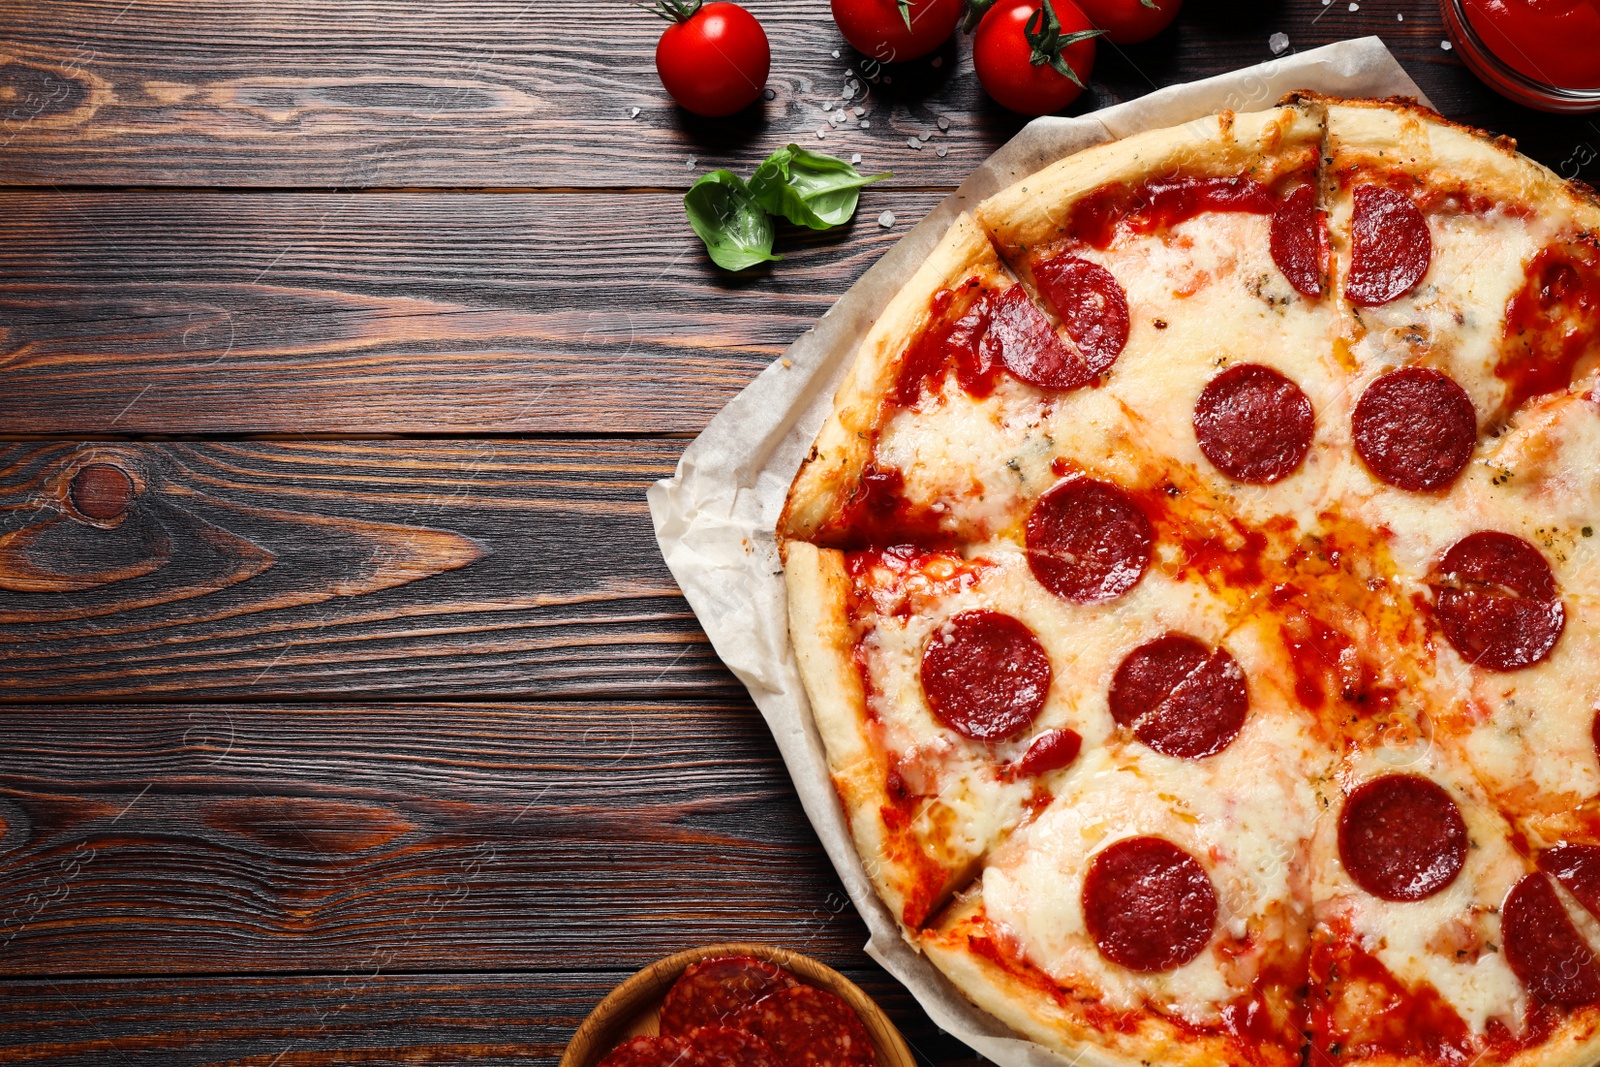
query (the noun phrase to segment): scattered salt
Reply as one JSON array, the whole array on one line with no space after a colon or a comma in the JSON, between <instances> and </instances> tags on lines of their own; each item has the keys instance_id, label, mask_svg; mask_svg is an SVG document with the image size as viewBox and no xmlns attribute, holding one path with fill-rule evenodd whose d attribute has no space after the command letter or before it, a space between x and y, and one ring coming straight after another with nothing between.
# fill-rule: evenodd
<instances>
[{"instance_id":1,"label":"scattered salt","mask_svg":"<svg viewBox=\"0 0 1600 1067\"><path fill-rule=\"evenodd\" d=\"M940 116L937 120L937 125L940 130L947 131L950 127L950 122L948 118L944 116Z\"/></svg>"},{"instance_id":2,"label":"scattered salt","mask_svg":"<svg viewBox=\"0 0 1600 1067\"><path fill-rule=\"evenodd\" d=\"M839 59L841 55L840 50L834 49L831 53L832 58Z\"/></svg>"},{"instance_id":3,"label":"scattered salt","mask_svg":"<svg viewBox=\"0 0 1600 1067\"><path fill-rule=\"evenodd\" d=\"M824 101L821 105L821 109L825 112L831 111L833 106L832 101Z\"/></svg>"},{"instance_id":4,"label":"scattered salt","mask_svg":"<svg viewBox=\"0 0 1600 1067\"><path fill-rule=\"evenodd\" d=\"M859 153L853 153L850 160L851 164L854 165L861 163L862 159L862 155Z\"/></svg>"},{"instance_id":5,"label":"scattered salt","mask_svg":"<svg viewBox=\"0 0 1600 1067\"><path fill-rule=\"evenodd\" d=\"M853 113L859 118L865 114L865 107L858 106L853 109Z\"/></svg>"},{"instance_id":6,"label":"scattered salt","mask_svg":"<svg viewBox=\"0 0 1600 1067\"><path fill-rule=\"evenodd\" d=\"M815 131L817 139L821 140L825 139L825 129L819 129Z\"/></svg>"},{"instance_id":7,"label":"scattered salt","mask_svg":"<svg viewBox=\"0 0 1600 1067\"><path fill-rule=\"evenodd\" d=\"M695 168L697 161L695 157L689 157L686 162L686 169L692 170Z\"/></svg>"},{"instance_id":8,"label":"scattered salt","mask_svg":"<svg viewBox=\"0 0 1600 1067\"><path fill-rule=\"evenodd\" d=\"M908 139L908 147L913 149L920 150L923 144L914 136Z\"/></svg>"},{"instance_id":9,"label":"scattered salt","mask_svg":"<svg viewBox=\"0 0 1600 1067\"><path fill-rule=\"evenodd\" d=\"M885 210L878 218L878 222L881 227L887 229L893 227L896 220L892 211Z\"/></svg>"},{"instance_id":10,"label":"scattered salt","mask_svg":"<svg viewBox=\"0 0 1600 1067\"><path fill-rule=\"evenodd\" d=\"M1404 17L1403 13L1397 13L1397 21L1404 22Z\"/></svg>"},{"instance_id":11,"label":"scattered salt","mask_svg":"<svg viewBox=\"0 0 1600 1067\"><path fill-rule=\"evenodd\" d=\"M1286 51L1289 47L1290 42L1288 36L1284 33L1278 32L1271 35L1268 42L1271 52L1275 55L1280 55Z\"/></svg>"},{"instance_id":12,"label":"scattered salt","mask_svg":"<svg viewBox=\"0 0 1600 1067\"><path fill-rule=\"evenodd\" d=\"M1354 12L1359 11L1359 3L1351 2L1349 5L1349 11Z\"/></svg>"},{"instance_id":13,"label":"scattered salt","mask_svg":"<svg viewBox=\"0 0 1600 1067\"><path fill-rule=\"evenodd\" d=\"M948 147L944 145L936 146L936 155L942 158L946 156L948 152Z\"/></svg>"},{"instance_id":14,"label":"scattered salt","mask_svg":"<svg viewBox=\"0 0 1600 1067\"><path fill-rule=\"evenodd\" d=\"M862 120L859 124L859 128L864 129L870 128L870 122L866 120Z\"/></svg>"},{"instance_id":15,"label":"scattered salt","mask_svg":"<svg viewBox=\"0 0 1600 1067\"><path fill-rule=\"evenodd\" d=\"M1442 40L1440 46L1442 50L1448 51L1452 50L1453 46L1449 40Z\"/></svg>"},{"instance_id":16,"label":"scattered salt","mask_svg":"<svg viewBox=\"0 0 1600 1067\"><path fill-rule=\"evenodd\" d=\"M640 107L631 107L629 114L630 118L637 118L641 112Z\"/></svg>"}]
</instances>

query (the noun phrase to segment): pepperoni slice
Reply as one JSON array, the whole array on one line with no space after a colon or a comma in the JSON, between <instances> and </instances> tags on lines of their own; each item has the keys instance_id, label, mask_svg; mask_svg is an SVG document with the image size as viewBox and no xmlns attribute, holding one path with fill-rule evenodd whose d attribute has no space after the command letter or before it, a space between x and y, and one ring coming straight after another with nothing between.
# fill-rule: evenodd
<instances>
[{"instance_id":1,"label":"pepperoni slice","mask_svg":"<svg viewBox=\"0 0 1600 1067\"><path fill-rule=\"evenodd\" d=\"M1329 246L1323 213L1316 208L1314 187L1302 184L1278 205L1271 218L1270 233L1270 251L1274 262L1293 287L1302 294L1314 298L1320 296L1329 258Z\"/></svg>"},{"instance_id":2,"label":"pepperoni slice","mask_svg":"<svg viewBox=\"0 0 1600 1067\"><path fill-rule=\"evenodd\" d=\"M600 1063L599 1067L707 1067L707 1063L698 1052L682 1040L674 1037L648 1036L639 1036L624 1042L611 1051Z\"/></svg>"},{"instance_id":3,"label":"pepperoni slice","mask_svg":"<svg viewBox=\"0 0 1600 1067\"><path fill-rule=\"evenodd\" d=\"M1236 481L1264 485L1280 481L1300 466L1313 440L1314 420L1310 401L1295 383L1270 367L1250 363L1233 366L1212 379L1202 391L1194 409L1193 424L1200 449L1213 465Z\"/></svg>"},{"instance_id":4,"label":"pepperoni slice","mask_svg":"<svg viewBox=\"0 0 1600 1067\"><path fill-rule=\"evenodd\" d=\"M1102 374L1113 364L1126 345L1130 328L1130 314L1125 292L1111 272L1102 266L1072 255L1062 255L1035 265L1034 276L1039 290L1061 319L1091 376Z\"/></svg>"},{"instance_id":5,"label":"pepperoni slice","mask_svg":"<svg viewBox=\"0 0 1600 1067\"><path fill-rule=\"evenodd\" d=\"M1154 972L1172 969L1195 959L1211 940L1217 913L1217 898L1210 878L1193 856L1163 838L1146 836L1123 839L1102 850L1093 860L1084 883L1083 904L1087 928L1105 959L1134 971Z\"/></svg>"},{"instance_id":6,"label":"pepperoni slice","mask_svg":"<svg viewBox=\"0 0 1600 1067\"><path fill-rule=\"evenodd\" d=\"M1196 759L1213 755L1225 749L1241 730L1249 706L1245 674L1230 654L1222 648L1213 649L1184 634L1170 633L1135 649L1126 656L1114 675L1109 692L1110 710L1115 720L1153 750L1172 757Z\"/></svg>"},{"instance_id":7,"label":"pepperoni slice","mask_svg":"<svg viewBox=\"0 0 1600 1067\"><path fill-rule=\"evenodd\" d=\"M1039 499L1027 518L1025 537L1030 569L1043 586L1064 599L1085 604L1109 601L1125 594L1140 581L1151 560L1154 534L1148 517L1129 494L1114 484L1079 476L1059 483Z\"/></svg>"},{"instance_id":8,"label":"pepperoni slice","mask_svg":"<svg viewBox=\"0 0 1600 1067\"><path fill-rule=\"evenodd\" d=\"M696 1030L691 1040L692 1047L707 1067L785 1067L774 1051L764 1040L747 1031L726 1026L708 1026Z\"/></svg>"},{"instance_id":9,"label":"pepperoni slice","mask_svg":"<svg viewBox=\"0 0 1600 1067\"><path fill-rule=\"evenodd\" d=\"M1068 729L1045 730L1034 740L1021 758L1013 765L1012 772L1016 777L1033 777L1064 768L1072 764L1081 751L1082 737L1076 731Z\"/></svg>"},{"instance_id":10,"label":"pepperoni slice","mask_svg":"<svg viewBox=\"0 0 1600 1067\"><path fill-rule=\"evenodd\" d=\"M1094 376L1081 357L1064 343L1043 313L1028 297L1022 286L1013 286L992 300L988 330L979 346L980 359L1003 364L1016 378L1042 388L1062 390L1077 388L1088 383Z\"/></svg>"},{"instance_id":11,"label":"pepperoni slice","mask_svg":"<svg viewBox=\"0 0 1600 1067\"><path fill-rule=\"evenodd\" d=\"M805 985L797 985L766 998L745 1011L739 1018L739 1027L763 1039L787 1067L875 1067L875 1052L866 1029L849 1005L832 993Z\"/></svg>"},{"instance_id":12,"label":"pepperoni slice","mask_svg":"<svg viewBox=\"0 0 1600 1067\"><path fill-rule=\"evenodd\" d=\"M1430 491L1448 486L1468 464L1477 441L1476 411L1466 391L1450 377L1433 369L1409 366L1381 376L1368 386L1355 407L1352 423L1355 449L1374 475L1382 481L1407 491Z\"/></svg>"},{"instance_id":13,"label":"pepperoni slice","mask_svg":"<svg viewBox=\"0 0 1600 1067\"><path fill-rule=\"evenodd\" d=\"M1396 190L1381 186L1365 185L1354 189L1353 200L1351 265L1344 293L1350 302L1364 306L1377 306L1393 301L1413 289L1427 272L1431 259L1431 237L1424 217L1410 198Z\"/></svg>"},{"instance_id":14,"label":"pepperoni slice","mask_svg":"<svg viewBox=\"0 0 1600 1067\"><path fill-rule=\"evenodd\" d=\"M1600 845L1564 844L1543 852L1538 859L1539 868L1559 881L1590 913L1600 917Z\"/></svg>"},{"instance_id":15,"label":"pepperoni slice","mask_svg":"<svg viewBox=\"0 0 1600 1067\"><path fill-rule=\"evenodd\" d=\"M1438 784L1417 775L1389 775L1366 782L1351 793L1340 816L1338 836L1340 856L1346 870L1365 891L1383 899L1400 902L1421 900L1448 887L1461 871L1468 851L1467 829L1455 801Z\"/></svg>"},{"instance_id":16,"label":"pepperoni slice","mask_svg":"<svg viewBox=\"0 0 1600 1067\"><path fill-rule=\"evenodd\" d=\"M996 740L1013 735L1033 722L1046 702L1052 676L1050 660L1035 634L1019 619L987 609L960 612L930 634L923 651L920 677L929 705L940 721L963 736L980 741Z\"/></svg>"},{"instance_id":17,"label":"pepperoni slice","mask_svg":"<svg viewBox=\"0 0 1600 1067\"><path fill-rule=\"evenodd\" d=\"M663 1002L660 1025L661 1034L670 1037L688 1037L701 1026L726 1025L749 1007L772 993L798 984L794 978L775 964L749 956L728 956L704 960L690 965L669 990Z\"/></svg>"},{"instance_id":18,"label":"pepperoni slice","mask_svg":"<svg viewBox=\"0 0 1600 1067\"><path fill-rule=\"evenodd\" d=\"M1550 566L1536 548L1523 539L1498 531L1481 531L1459 541L1443 556L1434 586L1437 598L1436 614L1447 640L1467 662L1495 671L1512 671L1540 662L1549 655L1564 629L1565 613Z\"/></svg>"},{"instance_id":19,"label":"pepperoni slice","mask_svg":"<svg viewBox=\"0 0 1600 1067\"><path fill-rule=\"evenodd\" d=\"M1542 873L1531 873L1514 885L1502 907L1502 939L1507 963L1535 999L1568 1007L1577 1007L1600 1001L1600 974L1593 954L1577 931L1550 882Z\"/></svg>"}]
</instances>

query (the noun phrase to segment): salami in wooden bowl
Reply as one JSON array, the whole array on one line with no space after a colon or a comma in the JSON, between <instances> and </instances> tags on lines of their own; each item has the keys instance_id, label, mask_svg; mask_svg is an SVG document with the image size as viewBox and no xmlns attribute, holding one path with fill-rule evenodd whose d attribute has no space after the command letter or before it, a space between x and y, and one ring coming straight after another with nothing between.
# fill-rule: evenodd
<instances>
[{"instance_id":1,"label":"salami in wooden bowl","mask_svg":"<svg viewBox=\"0 0 1600 1067\"><path fill-rule=\"evenodd\" d=\"M805 987L833 994L852 1010L870 1041L874 1067L916 1067L916 1062L900 1033L879 1007L854 984L830 968L806 956L782 948L752 943L725 943L687 950L653 963L616 988L592 1012L572 1036L558 1067L597 1067L615 1048L639 1036L655 1036L662 1032L663 1004L670 990L693 964L730 957L746 957L774 964L793 979L792 987ZM778 998L759 1001L766 1019L746 1018L747 1025L777 1027L770 1037L780 1043L784 1036L782 1016L787 1012L803 1015L818 1002L831 1003L808 992L785 987ZM685 1006L681 994L677 1013L681 1016ZM704 966L695 973L707 976ZM668 1030L675 1022L669 1017Z\"/></svg>"}]
</instances>

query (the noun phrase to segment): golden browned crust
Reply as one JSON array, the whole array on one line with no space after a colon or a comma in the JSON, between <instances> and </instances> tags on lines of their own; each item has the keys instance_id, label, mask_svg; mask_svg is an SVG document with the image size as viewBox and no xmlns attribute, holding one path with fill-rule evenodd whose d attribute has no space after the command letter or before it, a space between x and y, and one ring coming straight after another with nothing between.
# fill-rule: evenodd
<instances>
[{"instance_id":1,"label":"golden browned crust","mask_svg":"<svg viewBox=\"0 0 1600 1067\"><path fill-rule=\"evenodd\" d=\"M1021 1034L1085 1067L1147 1067L1156 1063L1172 1067L1212 1067L1239 1062L1238 1049L1223 1036L1185 1031L1157 1013L1125 1014L1106 1011L1107 1020L1115 1014L1116 1026L1098 1024L1078 1001L1056 995L996 962L988 953L972 948L971 939L992 937L980 899L973 897L955 902L941 917L939 925L923 932L919 943L925 955L973 1002Z\"/></svg>"},{"instance_id":2,"label":"golden browned crust","mask_svg":"<svg viewBox=\"0 0 1600 1067\"><path fill-rule=\"evenodd\" d=\"M1013 184L979 205L976 215L1009 265L1031 284L1027 264L1038 252L1072 236L1068 233L1072 208L1080 199L1109 185L1134 186L1151 177L1176 174L1200 177L1230 177L1244 173L1268 185L1284 174L1314 168L1321 138L1321 119L1313 108L1282 107L1239 115L1227 111L1169 129L1154 130L1084 150Z\"/></svg>"},{"instance_id":3,"label":"golden browned crust","mask_svg":"<svg viewBox=\"0 0 1600 1067\"><path fill-rule=\"evenodd\" d=\"M960 215L921 267L889 303L859 345L851 368L835 396L834 408L795 479L777 528L780 539L811 538L857 487L885 406L885 398L893 387L906 351L929 322L932 300L939 290L956 288L971 277L993 286L1009 282L989 241L970 216Z\"/></svg>"}]
</instances>

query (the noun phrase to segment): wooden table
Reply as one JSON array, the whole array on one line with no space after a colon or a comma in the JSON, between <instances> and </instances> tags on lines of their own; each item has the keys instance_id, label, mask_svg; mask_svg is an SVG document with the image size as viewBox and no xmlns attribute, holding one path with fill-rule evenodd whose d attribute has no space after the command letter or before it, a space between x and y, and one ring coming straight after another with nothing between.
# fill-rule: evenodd
<instances>
[{"instance_id":1,"label":"wooden table","mask_svg":"<svg viewBox=\"0 0 1600 1067\"><path fill-rule=\"evenodd\" d=\"M0 11L0 630L0 1062L304 1065L552 1062L592 1004L636 967L683 947L731 938L785 944L840 967L879 997L928 1061L967 1059L860 950L866 934L818 846L760 718L713 654L658 555L642 495L706 421L1019 123L981 97L964 46L868 80L818 0L748 0L774 44L770 98L758 115L708 123L672 109L652 72L658 21L628 6L530 0L7 0ZM1168 84L1268 59L1275 30L1297 49L1379 32L1446 115L1509 133L1562 174L1596 179L1600 127L1515 109L1479 86L1446 50L1430 3L1191 0L1178 29L1143 47L1104 50L1084 111ZM790 139L895 172L843 233L779 236L786 262L734 278L710 266L682 218L681 191L714 165L743 169ZM846 98L864 114L836 131L821 106Z\"/></svg>"}]
</instances>

